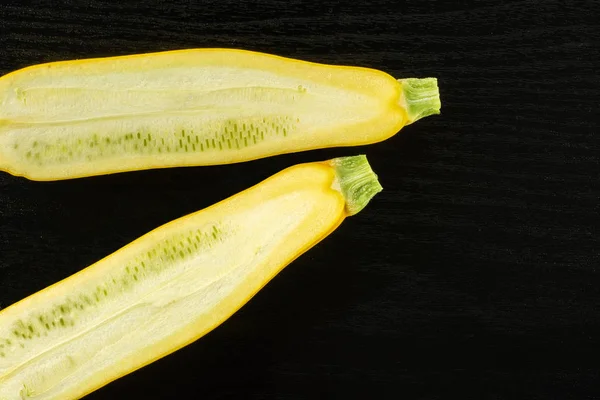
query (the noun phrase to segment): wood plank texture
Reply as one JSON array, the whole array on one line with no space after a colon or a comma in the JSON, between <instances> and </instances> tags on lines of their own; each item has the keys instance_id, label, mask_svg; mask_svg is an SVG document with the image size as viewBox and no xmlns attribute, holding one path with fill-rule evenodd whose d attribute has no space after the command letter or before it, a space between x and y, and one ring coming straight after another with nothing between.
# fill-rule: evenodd
<instances>
[{"instance_id":1,"label":"wood plank texture","mask_svg":"<svg viewBox=\"0 0 600 400\"><path fill-rule=\"evenodd\" d=\"M392 1L209 0L205 1L69 1L3 2L0 6L0 74L41 62L197 47L237 47L321 62L375 67L398 77L437 76L441 90L442 115L420 121L390 140L367 147L323 150L275 157L240 165L147 171L42 184L0 173L0 307L5 307L89 265L156 226L227 197L294 163L365 152L385 189L362 213L348 220L333 235L287 268L241 311L203 339L92 394L88 399L173 399L189 392L194 399L600 399L598 352L600 348L600 141L598 104L600 99L598 1L522 0Z\"/></svg>"}]
</instances>

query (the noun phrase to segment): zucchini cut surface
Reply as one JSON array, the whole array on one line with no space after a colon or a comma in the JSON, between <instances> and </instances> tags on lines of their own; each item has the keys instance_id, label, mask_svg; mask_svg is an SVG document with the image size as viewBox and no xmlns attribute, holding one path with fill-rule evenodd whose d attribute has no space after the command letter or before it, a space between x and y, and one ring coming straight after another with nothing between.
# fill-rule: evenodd
<instances>
[{"instance_id":1,"label":"zucchini cut surface","mask_svg":"<svg viewBox=\"0 0 600 400\"><path fill-rule=\"evenodd\" d=\"M212 206L161 226L87 268L5 309L0 312L0 400L27 399L76 399L188 344L212 330L241 307L283 268L336 229L346 216L358 213L381 188L364 155L293 166L238 194Z\"/></svg>"},{"instance_id":2,"label":"zucchini cut surface","mask_svg":"<svg viewBox=\"0 0 600 400\"><path fill-rule=\"evenodd\" d=\"M192 49L126 56L47 63L21 69L0 78L0 170L35 180L58 180L144 169L236 163L280 154L328 147L361 145L382 141L396 134L402 127L430 114L439 113L439 95L435 78L397 80L382 71L366 68L318 64L256 52L230 49Z\"/></svg>"}]
</instances>

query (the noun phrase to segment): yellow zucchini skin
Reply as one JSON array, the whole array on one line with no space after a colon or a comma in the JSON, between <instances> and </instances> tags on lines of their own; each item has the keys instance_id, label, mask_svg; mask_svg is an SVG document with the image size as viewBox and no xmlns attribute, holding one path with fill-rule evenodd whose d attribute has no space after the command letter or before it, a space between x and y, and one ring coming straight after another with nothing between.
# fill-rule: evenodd
<instances>
[{"instance_id":1,"label":"yellow zucchini skin","mask_svg":"<svg viewBox=\"0 0 600 400\"><path fill-rule=\"evenodd\" d=\"M398 80L379 70L358 67L326 65L250 51L230 49L190 49L156 53L48 63L20 69L0 78L0 170L35 180L59 180L145 169L237 163L280 154L330 147L363 145L383 141L417 119L439 112L440 104L435 78Z\"/></svg>"},{"instance_id":2,"label":"yellow zucchini skin","mask_svg":"<svg viewBox=\"0 0 600 400\"><path fill-rule=\"evenodd\" d=\"M18 399L59 400L77 399L196 340L216 327L241 307L283 268L335 230L347 216L359 212L381 188L364 155L293 166L242 192L205 209L178 219L154 230L87 268L5 309L0 312L0 400Z\"/></svg>"}]
</instances>

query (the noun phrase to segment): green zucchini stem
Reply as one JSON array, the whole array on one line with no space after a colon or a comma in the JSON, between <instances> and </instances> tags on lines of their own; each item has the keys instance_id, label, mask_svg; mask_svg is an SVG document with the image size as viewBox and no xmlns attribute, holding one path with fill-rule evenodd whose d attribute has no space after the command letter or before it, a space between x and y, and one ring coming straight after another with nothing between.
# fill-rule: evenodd
<instances>
[{"instance_id":1,"label":"green zucchini stem","mask_svg":"<svg viewBox=\"0 0 600 400\"><path fill-rule=\"evenodd\" d=\"M383 190L377 176L371 168L365 155L358 155L356 156L342 157L331 160L331 163L335 170L338 189L344 197L346 202L346 211L348 215L354 215L361 211L375 195Z\"/></svg>"},{"instance_id":2,"label":"green zucchini stem","mask_svg":"<svg viewBox=\"0 0 600 400\"><path fill-rule=\"evenodd\" d=\"M402 95L401 97L408 116L408 120L407 125L415 122L420 119L431 115L440 114L441 103L439 94L439 90L436 78L410 78L406 79L397 79L401 84Z\"/></svg>"}]
</instances>

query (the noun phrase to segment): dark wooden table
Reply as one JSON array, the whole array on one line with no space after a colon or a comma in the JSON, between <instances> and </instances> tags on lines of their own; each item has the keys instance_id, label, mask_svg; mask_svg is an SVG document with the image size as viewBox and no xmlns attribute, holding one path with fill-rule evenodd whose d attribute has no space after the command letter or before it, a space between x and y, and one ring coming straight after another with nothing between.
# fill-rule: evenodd
<instances>
[{"instance_id":1,"label":"dark wooden table","mask_svg":"<svg viewBox=\"0 0 600 400\"><path fill-rule=\"evenodd\" d=\"M476 1L255 1L216 0L206 1L62 1L13 1L0 4L0 74L41 62L197 47L236 47L321 62L375 67L396 76L438 76L442 99L442 115L422 120L386 142L366 147L324 150L274 157L241 165L145 171L69 181L40 183L0 173L0 307L5 307L89 265L160 224L202 208L254 184L291 164L366 152L385 189L362 213L348 220L332 236L288 267L247 305L224 324L199 341L88 396L89 400L114 399L191 399L600 399L600 346L600 155L599 2L550 0Z\"/></svg>"}]
</instances>

